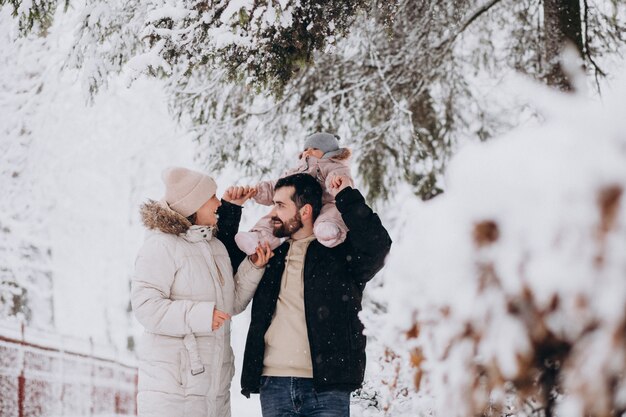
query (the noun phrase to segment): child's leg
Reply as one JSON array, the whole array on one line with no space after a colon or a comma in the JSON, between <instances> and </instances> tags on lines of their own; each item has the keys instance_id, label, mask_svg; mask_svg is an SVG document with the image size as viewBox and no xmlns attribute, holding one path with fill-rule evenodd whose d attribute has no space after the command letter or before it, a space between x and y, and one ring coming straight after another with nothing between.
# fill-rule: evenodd
<instances>
[{"instance_id":1,"label":"child's leg","mask_svg":"<svg viewBox=\"0 0 626 417\"><path fill-rule=\"evenodd\" d=\"M330 247L334 247L345 241L348 229L334 203L326 203L323 206L320 214L316 220L314 226L314 232L317 240L325 246Z\"/></svg>"},{"instance_id":2,"label":"child's leg","mask_svg":"<svg viewBox=\"0 0 626 417\"><path fill-rule=\"evenodd\" d=\"M271 216L267 215L259 220L249 232L240 232L235 235L235 241L238 247L244 252L249 255L251 255L255 253L256 248L259 244L267 241L272 249L274 249L279 246L282 241L273 235L273 228L271 224Z\"/></svg>"}]
</instances>

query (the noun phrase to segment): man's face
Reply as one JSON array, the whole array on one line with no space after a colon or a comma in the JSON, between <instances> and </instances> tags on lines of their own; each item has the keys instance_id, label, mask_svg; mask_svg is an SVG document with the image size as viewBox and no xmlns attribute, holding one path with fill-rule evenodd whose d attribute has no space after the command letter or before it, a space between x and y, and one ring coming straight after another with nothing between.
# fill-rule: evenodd
<instances>
[{"instance_id":1,"label":"man's face","mask_svg":"<svg viewBox=\"0 0 626 417\"><path fill-rule=\"evenodd\" d=\"M275 203L271 212L270 212L274 236L279 237L288 237L303 227L303 225L299 211L291 197L295 191L294 187L282 187L275 191L273 202Z\"/></svg>"}]
</instances>

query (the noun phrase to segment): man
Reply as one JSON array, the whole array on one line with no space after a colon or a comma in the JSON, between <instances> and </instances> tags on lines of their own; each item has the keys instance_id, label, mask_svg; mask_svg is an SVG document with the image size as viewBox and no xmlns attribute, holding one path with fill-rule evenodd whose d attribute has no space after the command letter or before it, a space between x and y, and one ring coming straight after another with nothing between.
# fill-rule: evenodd
<instances>
[{"instance_id":1,"label":"man","mask_svg":"<svg viewBox=\"0 0 626 417\"><path fill-rule=\"evenodd\" d=\"M241 382L242 392L247 397L252 393L260 393L263 417L304 416L337 417L349 416L350 392L361 386L365 369L365 351L366 339L362 332L363 326L358 317L364 286L382 267L391 245L391 239L379 219L366 204L360 192L350 187L350 179L340 175L333 179L330 192L336 197L336 205L349 229L345 242L333 248L328 248L317 242L313 233L313 225L322 208L322 189L315 178L307 174L296 174L280 179L276 184L271 215L274 235L289 238L275 250L275 255L268 264L253 301L251 322L246 344Z\"/></svg>"}]
</instances>

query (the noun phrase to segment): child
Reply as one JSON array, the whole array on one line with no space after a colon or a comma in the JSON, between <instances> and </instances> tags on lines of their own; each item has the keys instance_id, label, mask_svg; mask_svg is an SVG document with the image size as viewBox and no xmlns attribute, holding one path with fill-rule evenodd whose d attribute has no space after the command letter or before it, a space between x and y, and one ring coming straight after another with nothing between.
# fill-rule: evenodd
<instances>
[{"instance_id":1,"label":"child","mask_svg":"<svg viewBox=\"0 0 626 417\"><path fill-rule=\"evenodd\" d=\"M323 191L323 206L320 214L314 223L314 233L318 241L326 247L335 247L346 239L347 228L340 214L335 205L334 198L328 191L330 182L335 175L345 175L351 179L350 168L348 164L351 152L348 148L339 148L338 136L327 133L316 133L307 137L304 147L304 151L299 155L299 162L297 166L285 172L283 176L299 173L307 173L315 177L321 184ZM266 215L254 226L250 232L240 232L236 234L235 240L239 248L247 254L253 254L259 244L267 241L273 250L280 245L281 239L274 236L270 216ZM253 199L258 203L269 206L273 204L274 186L277 180L260 182L256 187L257 192Z\"/></svg>"}]
</instances>

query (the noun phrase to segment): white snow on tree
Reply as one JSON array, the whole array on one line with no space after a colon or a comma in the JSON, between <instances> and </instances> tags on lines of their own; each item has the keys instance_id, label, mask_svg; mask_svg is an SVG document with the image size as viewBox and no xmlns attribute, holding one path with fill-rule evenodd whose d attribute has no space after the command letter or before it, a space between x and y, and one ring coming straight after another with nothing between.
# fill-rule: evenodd
<instances>
[{"instance_id":1,"label":"white snow on tree","mask_svg":"<svg viewBox=\"0 0 626 417\"><path fill-rule=\"evenodd\" d=\"M3 197L0 201L0 319L21 320L38 327L47 328L53 324L51 253L50 237L45 225L45 217L51 206L50 194L37 184L37 156L42 152L33 133L32 119L40 111L43 104L38 98L42 90L50 52L47 40L34 34L24 38L15 36L8 7L0 10L0 62L0 108L0 171ZM20 20L19 27L25 24Z\"/></svg>"},{"instance_id":2,"label":"white snow on tree","mask_svg":"<svg viewBox=\"0 0 626 417\"><path fill-rule=\"evenodd\" d=\"M190 160L193 146L176 128L175 122L168 117L161 82L141 80L128 90L119 80L112 81L109 89L95 99L91 106L86 105L76 69L64 68L64 61L73 45L71 31L80 11L68 13L59 10L45 37L37 32L22 34L10 8L0 8L0 188L4 195L0 202L0 321L22 322L31 328L50 330L82 337L92 336L97 343L108 343L120 349L133 348L131 317L129 309L129 288L136 247L141 241L143 231L136 206L146 197L146 187L160 188L159 173L165 166Z\"/></svg>"},{"instance_id":3,"label":"white snow on tree","mask_svg":"<svg viewBox=\"0 0 626 417\"><path fill-rule=\"evenodd\" d=\"M395 247L390 256L382 295L390 303L386 329L379 339L387 340L394 365L393 379L386 380L393 415L401 415L402 405L426 413L432 410L436 416L502 415L619 416L626 410L626 112L626 79L598 104L579 95L562 95L525 83L513 92L531 97L546 119L542 125L520 129L491 142L463 147L450 164L445 194L426 203L408 202L400 209L407 214L403 225L405 241Z\"/></svg>"},{"instance_id":4,"label":"white snow on tree","mask_svg":"<svg viewBox=\"0 0 626 417\"><path fill-rule=\"evenodd\" d=\"M363 188L371 199L387 199L405 182L422 198L430 198L443 190L441 180L447 162L458 144L470 138L484 140L512 128L525 113L507 107L497 93L498 80L507 72L520 71L542 80L549 80L550 58L544 51L558 49L560 26L544 20L543 2L537 0L472 2L468 1L297 1L187 0L173 3L153 0L145 2L88 0L77 28L77 37L71 64L82 69L85 83L95 92L113 73L124 72L130 82L144 72L168 79L171 111L193 132L199 143L199 158L208 169L222 169L232 163L249 175L277 174L285 169L283 148L299 144L307 133L320 130L336 131L355 152L355 163ZM599 0L575 6L585 24L573 24L589 73L607 74L604 59L623 44L624 3ZM552 1L549 9L559 11L566 5L566 1ZM269 138L259 146L259 138Z\"/></svg>"}]
</instances>

